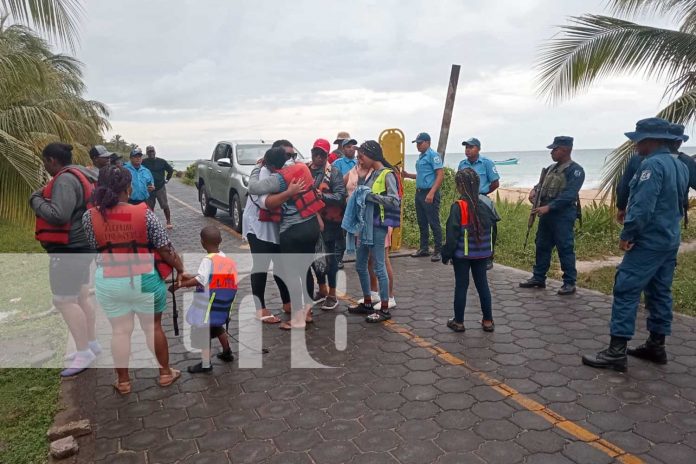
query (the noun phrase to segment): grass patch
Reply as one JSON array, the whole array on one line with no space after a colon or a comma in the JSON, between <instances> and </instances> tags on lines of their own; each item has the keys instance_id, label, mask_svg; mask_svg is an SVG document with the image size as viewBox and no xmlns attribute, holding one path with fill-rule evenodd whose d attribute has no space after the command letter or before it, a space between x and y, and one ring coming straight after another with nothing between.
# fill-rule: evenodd
<instances>
[{"instance_id":1,"label":"grass patch","mask_svg":"<svg viewBox=\"0 0 696 464\"><path fill-rule=\"evenodd\" d=\"M45 435L52 422L58 406L59 374L58 369L0 369L0 461L4 464L29 464L46 462L48 455L48 444ZM9 299L22 296L22 308L45 309L50 299L45 262L46 258L40 245L34 240L33 231L0 221L0 253L42 253L27 258L22 264L14 262L1 267L0 276L4 284L0 290L0 311L7 307L20 309L19 303L13 304L9 303ZM12 334L18 337L23 331L28 331L30 327L12 323L10 327L3 327L0 331L3 337ZM39 321L39 330L47 330L58 325L55 316ZM35 287L31 285L32 281L41 282ZM31 330L38 330L33 325Z\"/></svg>"},{"instance_id":2,"label":"grass patch","mask_svg":"<svg viewBox=\"0 0 696 464\"><path fill-rule=\"evenodd\" d=\"M675 273L672 287L674 310L689 315L696 316L696 252L688 252L678 255L678 264ZM605 267L586 273L580 273L578 279L578 284L583 287L593 289L609 295L612 294L614 281L615 267Z\"/></svg>"},{"instance_id":3,"label":"grass patch","mask_svg":"<svg viewBox=\"0 0 696 464\"><path fill-rule=\"evenodd\" d=\"M48 456L48 444L46 438L46 432L51 425L58 406L59 374L58 369L0 369L0 461L4 464L33 464L46 463Z\"/></svg>"}]
</instances>

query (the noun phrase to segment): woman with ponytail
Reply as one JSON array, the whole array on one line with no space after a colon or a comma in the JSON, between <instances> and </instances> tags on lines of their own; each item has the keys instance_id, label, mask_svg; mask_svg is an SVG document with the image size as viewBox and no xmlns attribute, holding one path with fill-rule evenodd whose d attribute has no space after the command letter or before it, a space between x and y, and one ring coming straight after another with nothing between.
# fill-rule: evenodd
<instances>
[{"instance_id":1,"label":"woman with ponytail","mask_svg":"<svg viewBox=\"0 0 696 464\"><path fill-rule=\"evenodd\" d=\"M131 339L136 314L149 347L159 362L159 384L164 387L169 386L181 376L180 371L169 367L168 341L161 325L162 314L166 308L166 285L163 276L173 268L177 270L180 284L184 269L170 242L165 229L146 204L132 205L128 203L131 190L131 174L125 167L108 166L101 169L93 200L94 206L85 212L82 221L88 241L98 252L98 267L95 278L96 296L112 327L111 349L117 377L113 386L121 394L128 394L131 390L128 368L131 351Z\"/></svg>"},{"instance_id":2,"label":"woman with ponytail","mask_svg":"<svg viewBox=\"0 0 696 464\"><path fill-rule=\"evenodd\" d=\"M479 199L479 188L480 180L478 174L470 167L457 172L455 179L457 189L461 196L459 200L452 204L446 228L446 242L442 251L442 263L447 264L451 261L454 267L455 277L454 315L446 325L455 332L465 332L464 317L469 280L469 272L471 271L480 300L483 317L481 324L484 331L494 332L491 295L487 279L487 263L492 254L492 244L491 235L496 216L492 209Z\"/></svg>"}]
</instances>

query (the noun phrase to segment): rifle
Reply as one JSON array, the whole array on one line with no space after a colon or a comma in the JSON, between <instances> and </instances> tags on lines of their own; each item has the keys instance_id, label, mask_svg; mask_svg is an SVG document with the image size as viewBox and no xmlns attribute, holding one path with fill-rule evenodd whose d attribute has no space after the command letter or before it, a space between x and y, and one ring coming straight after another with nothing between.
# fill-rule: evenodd
<instances>
[{"instance_id":1,"label":"rifle","mask_svg":"<svg viewBox=\"0 0 696 464\"><path fill-rule=\"evenodd\" d=\"M538 185L538 189L536 193L528 221L526 235L523 247L523 250L526 250L526 248L531 230L535 221L536 214L532 211L539 207L541 199L541 189L547 173L548 168L543 168L541 172L539 181Z\"/></svg>"}]
</instances>

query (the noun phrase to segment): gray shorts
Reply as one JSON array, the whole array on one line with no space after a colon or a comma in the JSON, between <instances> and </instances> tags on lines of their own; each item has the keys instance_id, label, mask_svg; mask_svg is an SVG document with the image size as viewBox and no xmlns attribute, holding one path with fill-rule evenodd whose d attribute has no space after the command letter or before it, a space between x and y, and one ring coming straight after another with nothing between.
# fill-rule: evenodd
<instances>
[{"instance_id":1,"label":"gray shorts","mask_svg":"<svg viewBox=\"0 0 696 464\"><path fill-rule=\"evenodd\" d=\"M154 210L155 204L156 202L159 203L160 208L165 209L169 209L166 190L166 186L162 186L162 188L158 190L151 192L149 198L147 199L147 203L150 208Z\"/></svg>"}]
</instances>

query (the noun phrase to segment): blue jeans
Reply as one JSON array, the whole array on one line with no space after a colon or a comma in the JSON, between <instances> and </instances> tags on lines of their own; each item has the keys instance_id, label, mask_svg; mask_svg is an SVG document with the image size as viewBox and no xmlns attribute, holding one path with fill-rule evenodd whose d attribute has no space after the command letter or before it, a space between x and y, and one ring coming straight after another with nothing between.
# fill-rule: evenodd
<instances>
[{"instance_id":1,"label":"blue jeans","mask_svg":"<svg viewBox=\"0 0 696 464\"><path fill-rule=\"evenodd\" d=\"M542 216L539 220L536 238L536 260L533 270L533 276L535 280L545 282L547 273L550 267L552 250L556 246L563 275L563 283L575 285L577 277L576 260L574 249L574 226L577 213L573 207L572 211L555 212Z\"/></svg>"},{"instance_id":2,"label":"blue jeans","mask_svg":"<svg viewBox=\"0 0 696 464\"><path fill-rule=\"evenodd\" d=\"M615 280L610 328L611 335L630 339L634 336L635 326L641 291L645 293L645 305L648 312L647 325L648 331L664 335L671 335L672 309L672 301L671 286L676 265L677 249L669 251L660 251L646 250L636 246L631 250L627 252L617 269Z\"/></svg>"},{"instance_id":3,"label":"blue jeans","mask_svg":"<svg viewBox=\"0 0 696 464\"><path fill-rule=\"evenodd\" d=\"M380 298L381 301L388 301L389 297L389 281L386 268L385 259L385 241L388 228L375 225L373 232L374 243L370 246L360 245L356 251L356 262L355 264L364 297L370 297L370 281L368 269L368 260L371 254L373 261L373 268L378 281Z\"/></svg>"},{"instance_id":4,"label":"blue jeans","mask_svg":"<svg viewBox=\"0 0 696 464\"><path fill-rule=\"evenodd\" d=\"M429 250L429 228L433 230L434 250L437 253L441 252L442 246L442 230L440 220L440 201L441 195L439 190L435 193L432 205L425 202L430 189L417 189L415 197L415 203L417 219L420 233L420 250Z\"/></svg>"},{"instance_id":5,"label":"blue jeans","mask_svg":"<svg viewBox=\"0 0 696 464\"><path fill-rule=\"evenodd\" d=\"M466 301L469 284L469 271L471 271L479 297L484 320L493 320L492 313L492 298L487 279L487 265L488 259L466 259L454 258L452 261L455 274L454 318L456 322L462 323L464 319L464 314L466 306Z\"/></svg>"}]
</instances>

